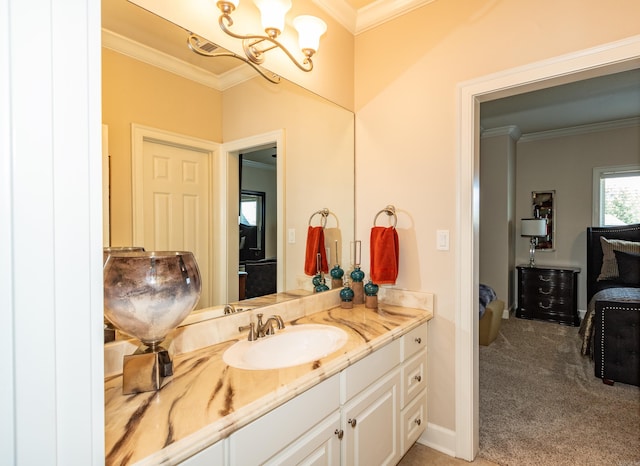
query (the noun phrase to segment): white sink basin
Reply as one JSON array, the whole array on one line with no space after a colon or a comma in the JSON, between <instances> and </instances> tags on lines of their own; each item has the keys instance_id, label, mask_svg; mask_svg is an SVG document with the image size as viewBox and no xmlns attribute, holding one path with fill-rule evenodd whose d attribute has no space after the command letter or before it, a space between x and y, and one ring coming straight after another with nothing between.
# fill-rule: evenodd
<instances>
[{"instance_id":1,"label":"white sink basin","mask_svg":"<svg viewBox=\"0 0 640 466\"><path fill-rule=\"evenodd\" d=\"M315 324L303 324L301 325L289 326L273 335L268 336L252 341L243 340L236 343L224 352L223 359L226 364L236 368L252 370L263 370L289 367L306 363L320 359L340 349L346 342L348 338L346 332L339 328L327 325Z\"/></svg>"}]
</instances>

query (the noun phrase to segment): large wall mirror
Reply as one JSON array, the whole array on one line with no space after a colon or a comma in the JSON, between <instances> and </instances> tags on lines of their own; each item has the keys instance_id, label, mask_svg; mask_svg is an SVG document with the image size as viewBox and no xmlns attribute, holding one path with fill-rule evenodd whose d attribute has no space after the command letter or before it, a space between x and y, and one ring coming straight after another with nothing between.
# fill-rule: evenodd
<instances>
[{"instance_id":1,"label":"large wall mirror","mask_svg":"<svg viewBox=\"0 0 640 466\"><path fill-rule=\"evenodd\" d=\"M331 212L342 239L337 260L332 252L331 265L341 257L349 259L348 246L354 235L354 113L285 80L278 84L269 83L240 61L229 58L212 59L198 56L187 48L188 31L124 0L103 0L102 113L108 135L109 199L109 246L142 246L148 249L160 249L144 243L157 241L168 249L177 249L165 238L181 234L186 249L202 251L196 254L207 289L201 307L217 306L240 300L239 274L241 270L239 214L243 191L264 194L258 198L265 212L261 256L255 259L276 262L276 291L312 290L311 278L303 274L306 234L311 214L326 207ZM142 173L157 172L165 175L175 169L165 160L175 160L175 152L182 152L178 163L191 165L192 178L204 183L196 201L178 206L184 211L179 215L158 195L145 198L148 181L141 180ZM162 210L167 214L150 226L140 218L140 211ZM271 151L268 161L261 161L250 154ZM260 180L263 172L271 181Z\"/></svg>"}]
</instances>

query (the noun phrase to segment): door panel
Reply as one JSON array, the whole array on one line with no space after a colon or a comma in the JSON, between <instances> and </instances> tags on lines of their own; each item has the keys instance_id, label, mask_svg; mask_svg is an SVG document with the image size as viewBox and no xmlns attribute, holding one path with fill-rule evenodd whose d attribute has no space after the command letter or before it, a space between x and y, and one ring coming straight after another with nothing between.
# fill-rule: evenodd
<instances>
[{"instance_id":1,"label":"door panel","mask_svg":"<svg viewBox=\"0 0 640 466\"><path fill-rule=\"evenodd\" d=\"M183 147L145 140L143 146L143 173L142 177L143 189L143 246L148 250L182 250L194 252L200 271L209 271L209 160L208 153ZM198 308L208 307L210 302L209 280L203 280L201 297Z\"/></svg>"}]
</instances>

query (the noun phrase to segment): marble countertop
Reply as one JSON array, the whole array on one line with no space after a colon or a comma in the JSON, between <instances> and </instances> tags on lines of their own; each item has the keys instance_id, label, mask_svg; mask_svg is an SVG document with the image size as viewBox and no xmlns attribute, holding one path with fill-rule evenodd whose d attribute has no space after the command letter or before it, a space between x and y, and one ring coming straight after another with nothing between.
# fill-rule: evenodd
<instances>
[{"instance_id":1,"label":"marble countertop","mask_svg":"<svg viewBox=\"0 0 640 466\"><path fill-rule=\"evenodd\" d=\"M348 333L348 341L340 350L324 358L307 364L276 370L243 370L227 366L222 359L223 352L241 338L246 338L246 333L224 342L174 356L174 376L170 383L157 392L122 395L122 375L105 377L105 465L150 464L175 464L202 450L313 386L433 317L433 312L414 308L381 304L377 310L367 309L362 304L348 310L337 307L288 321L287 326L310 323L318 323L338 326Z\"/></svg>"}]
</instances>

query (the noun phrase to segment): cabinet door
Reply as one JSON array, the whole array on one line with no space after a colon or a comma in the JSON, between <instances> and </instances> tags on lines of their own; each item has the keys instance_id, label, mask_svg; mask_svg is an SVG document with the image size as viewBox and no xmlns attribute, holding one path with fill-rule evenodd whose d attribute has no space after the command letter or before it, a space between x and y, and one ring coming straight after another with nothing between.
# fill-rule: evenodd
<instances>
[{"instance_id":1,"label":"cabinet door","mask_svg":"<svg viewBox=\"0 0 640 466\"><path fill-rule=\"evenodd\" d=\"M339 432L340 432L340 413L337 411L316 427L298 439L284 450L267 461L264 465L275 466L295 466L299 465L312 466L340 466L340 450L341 444Z\"/></svg>"},{"instance_id":2,"label":"cabinet door","mask_svg":"<svg viewBox=\"0 0 640 466\"><path fill-rule=\"evenodd\" d=\"M343 407L342 414L342 425L344 430L343 447L343 459L342 464L353 466L360 465L364 466L375 465L395 465L401 459L399 426L400 398L400 373L398 368L389 373L377 383L362 392Z\"/></svg>"}]
</instances>

